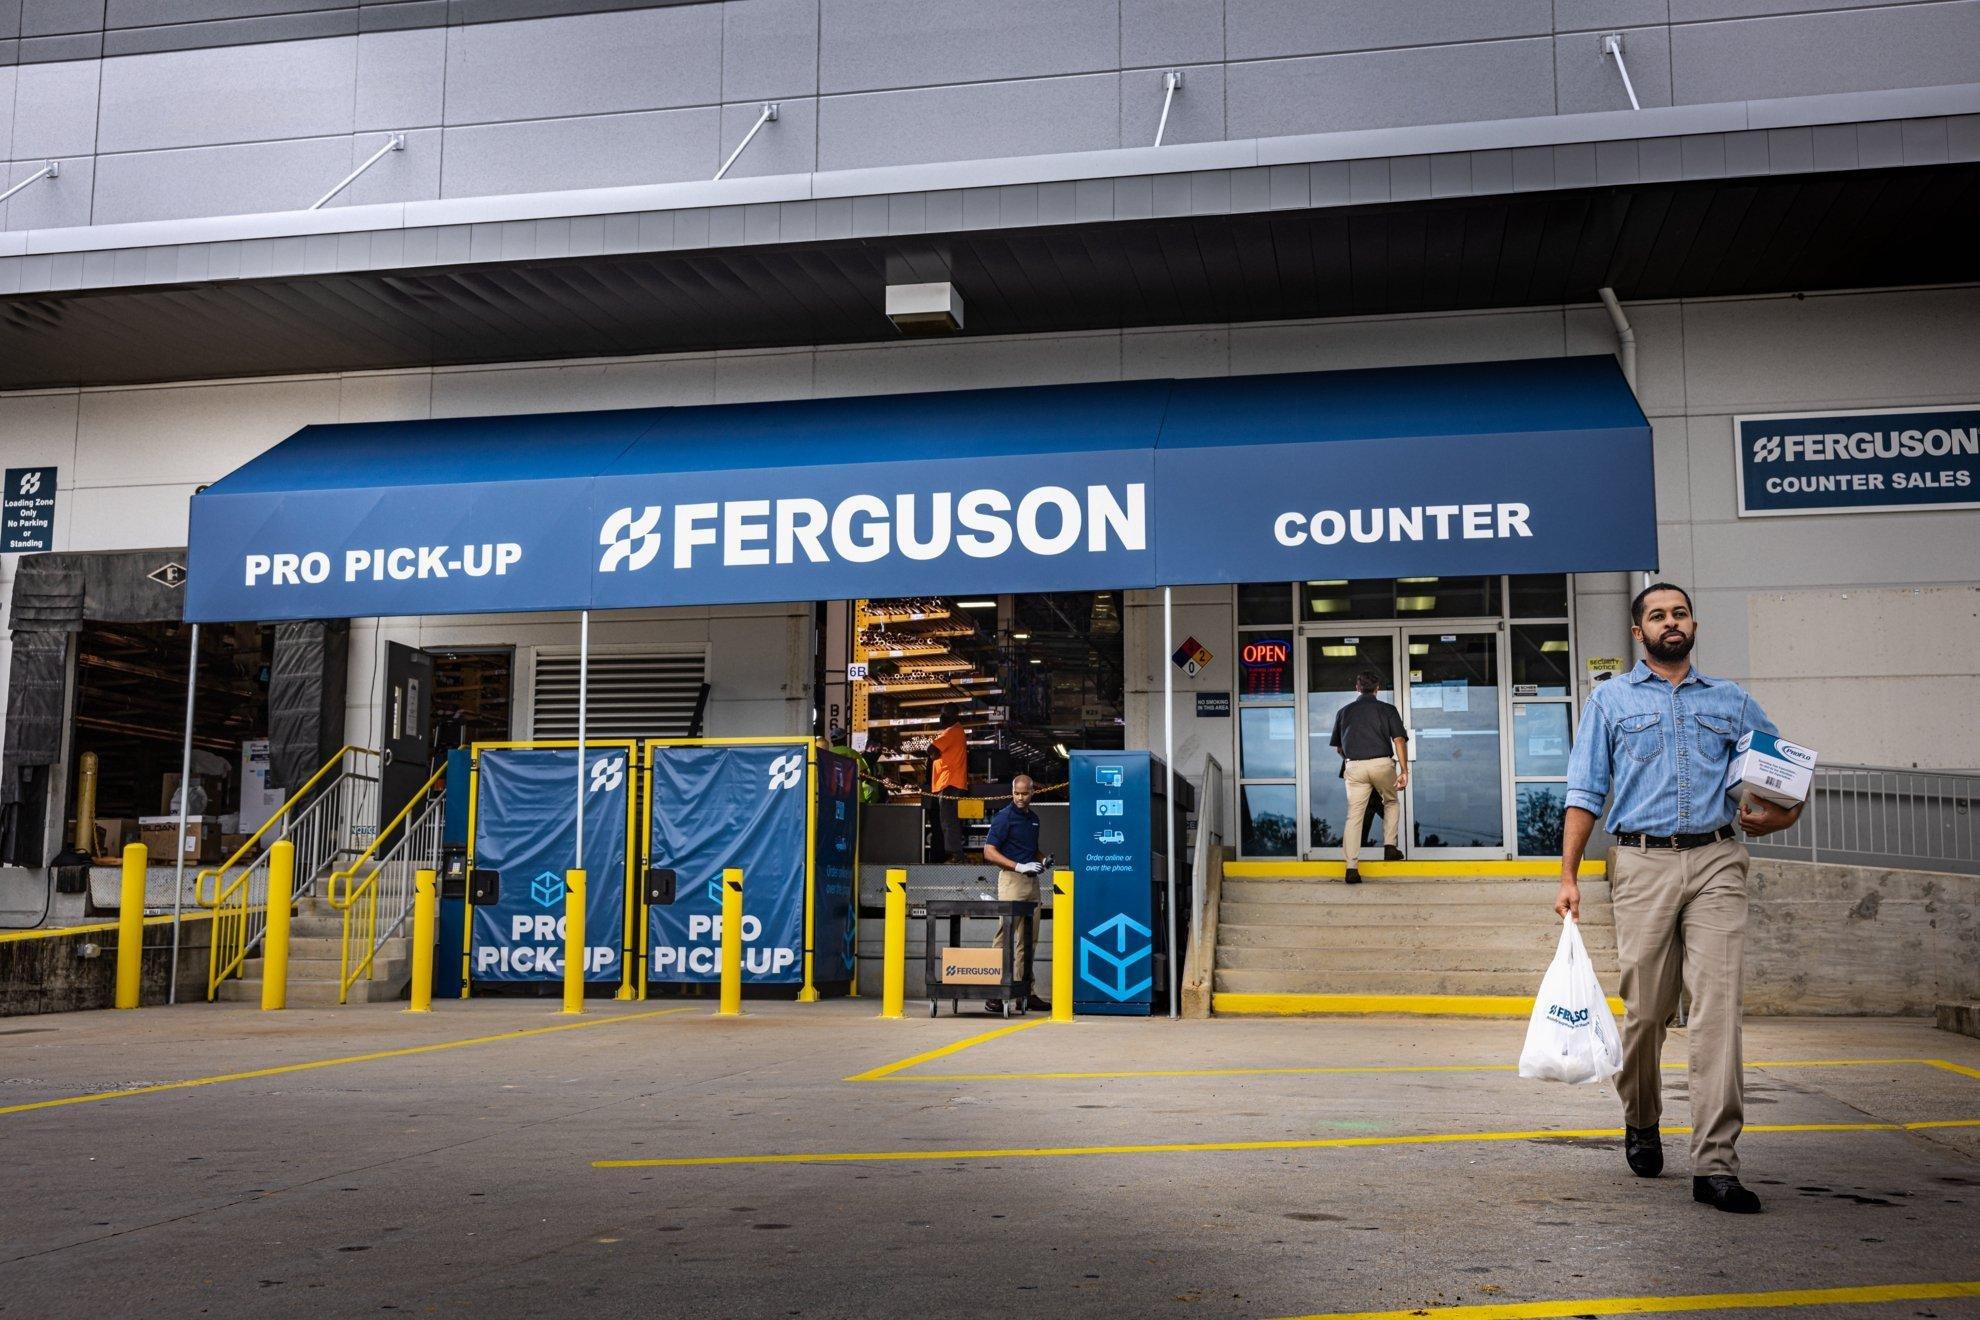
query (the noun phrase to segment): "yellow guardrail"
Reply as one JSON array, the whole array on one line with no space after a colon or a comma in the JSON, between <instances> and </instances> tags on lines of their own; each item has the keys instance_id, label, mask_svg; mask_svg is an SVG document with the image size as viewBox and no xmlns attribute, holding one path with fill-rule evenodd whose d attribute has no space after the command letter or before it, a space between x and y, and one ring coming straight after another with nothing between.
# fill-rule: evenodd
<instances>
[{"instance_id":1,"label":"yellow guardrail","mask_svg":"<svg viewBox=\"0 0 1980 1320\"><path fill-rule=\"evenodd\" d=\"M402 829L416 809L428 804L430 796L446 774L444 763L421 787L350 865L330 876L327 883L327 901L342 914L339 1004L346 1002L350 987L370 973L378 948L377 919L380 890L379 880L386 867L372 864L369 874L353 890L351 881L371 862L381 843ZM353 936L362 927L364 953L355 968L352 964ZM399 850L413 835L409 827L390 851Z\"/></svg>"},{"instance_id":2,"label":"yellow guardrail","mask_svg":"<svg viewBox=\"0 0 1980 1320\"><path fill-rule=\"evenodd\" d=\"M268 850L259 846L272 829L281 837L292 837L299 821L331 800L329 791L364 765L367 759L379 762L380 752L347 744L323 764L278 810L218 867L202 869L195 877L194 901L213 912L213 923L209 955L208 1000L215 999L220 982L240 971L261 929L257 916L265 923ZM313 831L312 836L341 834L349 822L331 822L331 826ZM318 861L319 847L309 847L305 884ZM257 875L264 879L260 897L255 892ZM325 785L326 791L317 794L318 785Z\"/></svg>"}]
</instances>

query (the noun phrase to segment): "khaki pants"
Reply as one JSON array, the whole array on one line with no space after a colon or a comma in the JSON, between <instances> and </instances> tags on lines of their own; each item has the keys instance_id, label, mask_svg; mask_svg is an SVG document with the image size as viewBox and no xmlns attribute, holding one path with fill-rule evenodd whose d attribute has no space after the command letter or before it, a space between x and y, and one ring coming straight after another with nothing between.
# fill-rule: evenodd
<instances>
[{"instance_id":1,"label":"khaki pants","mask_svg":"<svg viewBox=\"0 0 1980 1320\"><path fill-rule=\"evenodd\" d=\"M1350 868L1357 865L1371 791L1379 794L1383 805L1382 811L1384 842L1389 848L1399 847L1400 817L1396 784L1398 768L1394 757L1346 761L1344 775L1348 806L1343 842L1344 859Z\"/></svg>"},{"instance_id":2,"label":"khaki pants","mask_svg":"<svg viewBox=\"0 0 1980 1320\"><path fill-rule=\"evenodd\" d=\"M1628 1126L1657 1126L1662 1112L1661 1055L1668 1021L1676 1009L1681 986L1689 991L1688 1044L1693 1176L1737 1175L1735 1144L1743 1124L1742 1041L1743 936L1748 914L1747 878L1750 859L1745 845L1736 838L1687 851L1617 847L1610 882L1626 1015L1622 1030L1624 1063L1617 1081Z\"/></svg>"},{"instance_id":3,"label":"khaki pants","mask_svg":"<svg viewBox=\"0 0 1980 1320\"><path fill-rule=\"evenodd\" d=\"M1031 973L1030 956L1035 945L1040 919L1038 910L1035 906L1027 921L1020 923L1013 935L1013 974L1019 979L1028 979ZM999 870L997 900L1040 902L1041 892L1037 877L1008 870ZM1004 922L1000 921L993 942L999 948L1004 935Z\"/></svg>"}]
</instances>

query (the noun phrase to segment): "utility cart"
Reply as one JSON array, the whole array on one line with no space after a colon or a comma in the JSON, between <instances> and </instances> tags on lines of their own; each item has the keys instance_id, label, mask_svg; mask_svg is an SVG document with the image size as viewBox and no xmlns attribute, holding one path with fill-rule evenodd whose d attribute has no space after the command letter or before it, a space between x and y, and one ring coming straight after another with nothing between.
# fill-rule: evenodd
<instances>
[{"instance_id":1,"label":"utility cart","mask_svg":"<svg viewBox=\"0 0 1980 1320\"><path fill-rule=\"evenodd\" d=\"M926 906L925 973L931 1018L938 1015L940 999L949 998L955 1013L963 1000L1002 1000L1004 1017L1024 1013L1032 993L1031 961L1035 961L1036 947L1029 949L1026 967L1015 965L1015 934L1020 922L1028 923L1039 903L1029 900L928 900ZM997 945L969 947L962 944L962 925L965 918L985 918L1003 921L1003 937ZM947 941L938 936L939 923L947 921Z\"/></svg>"}]
</instances>

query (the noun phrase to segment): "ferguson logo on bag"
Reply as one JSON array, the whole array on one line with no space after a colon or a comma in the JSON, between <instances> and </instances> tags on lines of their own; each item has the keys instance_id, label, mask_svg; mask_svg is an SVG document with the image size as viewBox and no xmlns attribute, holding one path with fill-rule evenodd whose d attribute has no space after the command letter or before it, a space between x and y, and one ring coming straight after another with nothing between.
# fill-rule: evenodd
<instances>
[{"instance_id":1,"label":"ferguson logo on bag","mask_svg":"<svg viewBox=\"0 0 1980 1320\"><path fill-rule=\"evenodd\" d=\"M1550 1006L1547 1013L1548 1017L1571 1027L1584 1027L1590 1023L1590 1014L1588 1009L1573 1010L1558 1004Z\"/></svg>"}]
</instances>

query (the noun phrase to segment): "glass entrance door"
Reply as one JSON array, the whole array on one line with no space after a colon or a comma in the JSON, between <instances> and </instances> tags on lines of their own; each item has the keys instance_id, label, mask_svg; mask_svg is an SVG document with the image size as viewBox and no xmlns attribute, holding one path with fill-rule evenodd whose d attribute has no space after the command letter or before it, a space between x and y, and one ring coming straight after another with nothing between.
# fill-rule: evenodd
<instances>
[{"instance_id":1,"label":"glass entrance door","mask_svg":"<svg viewBox=\"0 0 1980 1320\"><path fill-rule=\"evenodd\" d=\"M1410 854L1483 858L1508 856L1504 783L1500 637L1497 631L1410 631L1406 635L1408 680L1404 717L1411 731L1412 764L1407 821Z\"/></svg>"},{"instance_id":2,"label":"glass entrance door","mask_svg":"<svg viewBox=\"0 0 1980 1320\"><path fill-rule=\"evenodd\" d=\"M1300 701L1304 728L1302 777L1306 787L1302 823L1302 856L1334 860L1339 859L1347 810L1345 786L1340 776L1341 758L1329 742L1337 712L1356 697L1355 676L1367 670L1379 675L1384 700L1395 700L1400 633L1394 629L1335 633L1310 630L1303 633L1305 660ZM1381 858L1382 823L1375 811L1380 805L1378 798L1364 820L1364 841L1374 838L1373 858ZM1372 856L1364 845L1363 857Z\"/></svg>"}]
</instances>

